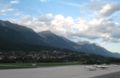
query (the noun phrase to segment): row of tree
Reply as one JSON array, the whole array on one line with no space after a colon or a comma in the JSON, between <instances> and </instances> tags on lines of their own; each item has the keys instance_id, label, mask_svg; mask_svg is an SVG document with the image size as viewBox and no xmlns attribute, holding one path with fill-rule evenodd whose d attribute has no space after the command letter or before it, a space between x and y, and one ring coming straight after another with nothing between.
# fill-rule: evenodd
<instances>
[{"instance_id":1,"label":"row of tree","mask_svg":"<svg viewBox=\"0 0 120 78\"><path fill-rule=\"evenodd\" d=\"M88 54L80 52L76 52L68 50L54 49L45 49L47 50L33 51L9 51L1 50L0 53L0 63L14 63L21 62L25 63L28 62L26 63L30 62L28 63L33 62L31 63L36 62L45 62L43 63L48 62L72 62L76 61L80 63L81 64L99 64L108 63L106 64L115 63L120 63L120 59L115 58L105 57L93 54Z\"/></svg>"}]
</instances>

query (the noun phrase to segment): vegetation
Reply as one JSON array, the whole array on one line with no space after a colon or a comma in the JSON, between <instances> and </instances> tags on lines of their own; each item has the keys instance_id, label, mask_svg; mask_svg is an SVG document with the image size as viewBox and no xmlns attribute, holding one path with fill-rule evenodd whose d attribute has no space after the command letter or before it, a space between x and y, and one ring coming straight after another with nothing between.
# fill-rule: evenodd
<instances>
[{"instance_id":1,"label":"vegetation","mask_svg":"<svg viewBox=\"0 0 120 78\"><path fill-rule=\"evenodd\" d=\"M28 68L32 68L45 67L52 67L59 66L72 65L80 65L80 63L76 62L62 62L60 63L0 63L0 69L15 69Z\"/></svg>"},{"instance_id":2,"label":"vegetation","mask_svg":"<svg viewBox=\"0 0 120 78\"><path fill-rule=\"evenodd\" d=\"M84 64L103 64L118 63L116 64L120 63L120 59L115 58L105 57L93 54L87 54L80 52L76 52L68 50L58 49L44 49L46 50L32 51L12 51L14 50L9 51L1 50L0 53L0 69L4 69L8 68L6 69L13 68L23 68L40 67L52 66L67 65Z\"/></svg>"},{"instance_id":3,"label":"vegetation","mask_svg":"<svg viewBox=\"0 0 120 78\"><path fill-rule=\"evenodd\" d=\"M0 63L39 63L43 62L41 63L56 62L70 62L77 61L81 63L82 64L90 64L99 63L97 64L104 63L109 63L109 61L120 61L117 59L118 60L111 58L107 58L105 57L92 54L88 54L77 52L70 51L66 50L43 50L39 51L27 51L29 52L25 51L4 51L0 52Z\"/></svg>"}]
</instances>

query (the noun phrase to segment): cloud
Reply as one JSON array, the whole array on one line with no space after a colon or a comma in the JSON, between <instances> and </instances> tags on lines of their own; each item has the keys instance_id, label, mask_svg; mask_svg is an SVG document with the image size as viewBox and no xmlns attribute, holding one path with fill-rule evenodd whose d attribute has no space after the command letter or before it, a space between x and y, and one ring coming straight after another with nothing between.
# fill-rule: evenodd
<instances>
[{"instance_id":1,"label":"cloud","mask_svg":"<svg viewBox=\"0 0 120 78\"><path fill-rule=\"evenodd\" d=\"M111 16L120 11L120 3L117 3L113 2L110 0L107 1L105 0L101 2L101 0L91 0L91 3L86 6L87 8L88 6L89 11L93 12L91 13L96 13L96 15L98 15L100 17L107 17ZM108 1L109 1L109 2L108 3Z\"/></svg>"},{"instance_id":2,"label":"cloud","mask_svg":"<svg viewBox=\"0 0 120 78\"><path fill-rule=\"evenodd\" d=\"M40 0L40 2L45 3L49 1L50 0Z\"/></svg>"},{"instance_id":3,"label":"cloud","mask_svg":"<svg viewBox=\"0 0 120 78\"><path fill-rule=\"evenodd\" d=\"M67 2L63 1L65 2L61 2L62 4L74 7L79 7L80 9L80 4L78 3Z\"/></svg>"},{"instance_id":4,"label":"cloud","mask_svg":"<svg viewBox=\"0 0 120 78\"><path fill-rule=\"evenodd\" d=\"M1 12L2 13L4 13L15 10L12 8L4 8L6 9L2 9Z\"/></svg>"},{"instance_id":5,"label":"cloud","mask_svg":"<svg viewBox=\"0 0 120 78\"><path fill-rule=\"evenodd\" d=\"M102 16L109 16L116 12L120 11L120 4L107 4L105 5L101 8L100 13Z\"/></svg>"},{"instance_id":6,"label":"cloud","mask_svg":"<svg viewBox=\"0 0 120 78\"><path fill-rule=\"evenodd\" d=\"M14 4L18 4L19 2L19 0L13 0L9 3Z\"/></svg>"},{"instance_id":7,"label":"cloud","mask_svg":"<svg viewBox=\"0 0 120 78\"><path fill-rule=\"evenodd\" d=\"M111 16L115 14L120 10L120 7L118 3L105 3L103 4L99 4L97 7L97 4L92 5L92 7L89 7L91 11L90 13L94 15L94 17L89 20L83 17L85 16L81 16L74 18L70 16L65 16L61 14L59 14L53 15L52 13L48 13L43 15L37 16L31 16L22 14L18 12L14 14L20 19L13 21L13 22L26 26L33 29L34 31L39 32L47 30L49 30L56 33L57 34L64 36L70 39L71 38L75 37L76 38L83 38L91 40L95 40L99 39L106 42L119 42L120 40L120 23L116 21L110 20L111 19L116 19ZM67 3L67 5L78 7L80 5L74 5L71 3ZM83 13L88 12L86 8ZM43 2L47 0L42 0ZM120 16L118 15L117 15L115 16ZM84 9L83 7L82 9ZM90 15L89 13L88 15Z\"/></svg>"},{"instance_id":8,"label":"cloud","mask_svg":"<svg viewBox=\"0 0 120 78\"><path fill-rule=\"evenodd\" d=\"M102 40L107 42L111 41L112 42L116 42L120 41L120 25L119 23L117 24L111 21L108 20L110 19L102 18L95 18L89 21L86 20L82 18L78 18L74 19L72 17L68 16L66 17L60 14L56 15L54 15L50 13L49 14L43 15L42 15L38 17L25 16L23 15L19 21L19 22L16 23L21 24L30 28L31 28L37 32L46 31L44 30L49 30L56 33L56 34L64 36L68 38L71 37L76 37L90 39L90 40L97 39L102 39Z\"/></svg>"},{"instance_id":9,"label":"cloud","mask_svg":"<svg viewBox=\"0 0 120 78\"><path fill-rule=\"evenodd\" d=\"M112 30L111 34L111 38L112 37L116 39L120 39L120 27L115 28L117 29Z\"/></svg>"},{"instance_id":10,"label":"cloud","mask_svg":"<svg viewBox=\"0 0 120 78\"><path fill-rule=\"evenodd\" d=\"M6 14L14 11L15 9L14 5L19 3L19 0L11 0L7 3L1 1L0 6L0 13L1 17L2 15L6 15Z\"/></svg>"},{"instance_id":11,"label":"cloud","mask_svg":"<svg viewBox=\"0 0 120 78\"><path fill-rule=\"evenodd\" d=\"M5 15L5 14L14 10L14 7L13 9L11 5L5 5L1 7L0 10L0 15Z\"/></svg>"},{"instance_id":12,"label":"cloud","mask_svg":"<svg viewBox=\"0 0 120 78\"><path fill-rule=\"evenodd\" d=\"M21 18L17 20L19 21L11 21L25 26L26 26L30 28L31 28L37 32L44 31L44 30L48 30L51 25L52 18L53 20L52 14L50 14L43 15L36 17L32 17L28 15L21 14L17 16L19 17L17 18Z\"/></svg>"}]
</instances>

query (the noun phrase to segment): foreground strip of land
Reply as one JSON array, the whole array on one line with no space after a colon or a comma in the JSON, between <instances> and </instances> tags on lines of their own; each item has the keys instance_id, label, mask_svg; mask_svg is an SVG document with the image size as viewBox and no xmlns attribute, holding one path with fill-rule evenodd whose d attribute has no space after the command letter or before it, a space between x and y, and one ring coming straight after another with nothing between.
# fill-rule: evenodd
<instances>
[{"instance_id":1,"label":"foreground strip of land","mask_svg":"<svg viewBox=\"0 0 120 78\"><path fill-rule=\"evenodd\" d=\"M80 63L78 62L61 62L59 63L0 63L0 70L3 69L17 69L30 68L34 68L47 67L52 67L60 66L64 66L68 65L66 66L71 65L80 65Z\"/></svg>"},{"instance_id":2,"label":"foreground strip of land","mask_svg":"<svg viewBox=\"0 0 120 78\"><path fill-rule=\"evenodd\" d=\"M111 73L120 71L120 66L118 65L109 65L105 66L97 65L98 66L90 65L70 65L68 66L64 66L50 67L36 68L22 69L18 69L4 70L0 70L0 78L89 78L96 77L102 75ZM118 75L117 78L120 78ZM114 76L113 78L115 78Z\"/></svg>"},{"instance_id":3,"label":"foreground strip of land","mask_svg":"<svg viewBox=\"0 0 120 78\"><path fill-rule=\"evenodd\" d=\"M92 78L120 78L120 70L119 72L115 72L103 75L94 77Z\"/></svg>"}]
</instances>

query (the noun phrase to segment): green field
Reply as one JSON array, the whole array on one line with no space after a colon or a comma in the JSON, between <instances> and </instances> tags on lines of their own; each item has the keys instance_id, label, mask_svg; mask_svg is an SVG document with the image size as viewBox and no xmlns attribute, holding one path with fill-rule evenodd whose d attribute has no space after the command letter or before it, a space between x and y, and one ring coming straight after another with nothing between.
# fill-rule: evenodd
<instances>
[{"instance_id":1,"label":"green field","mask_svg":"<svg viewBox=\"0 0 120 78\"><path fill-rule=\"evenodd\" d=\"M0 63L0 69L14 69L27 68L33 68L46 67L50 67L59 66L72 65L79 65L81 63L75 62L63 62L61 63Z\"/></svg>"}]
</instances>

